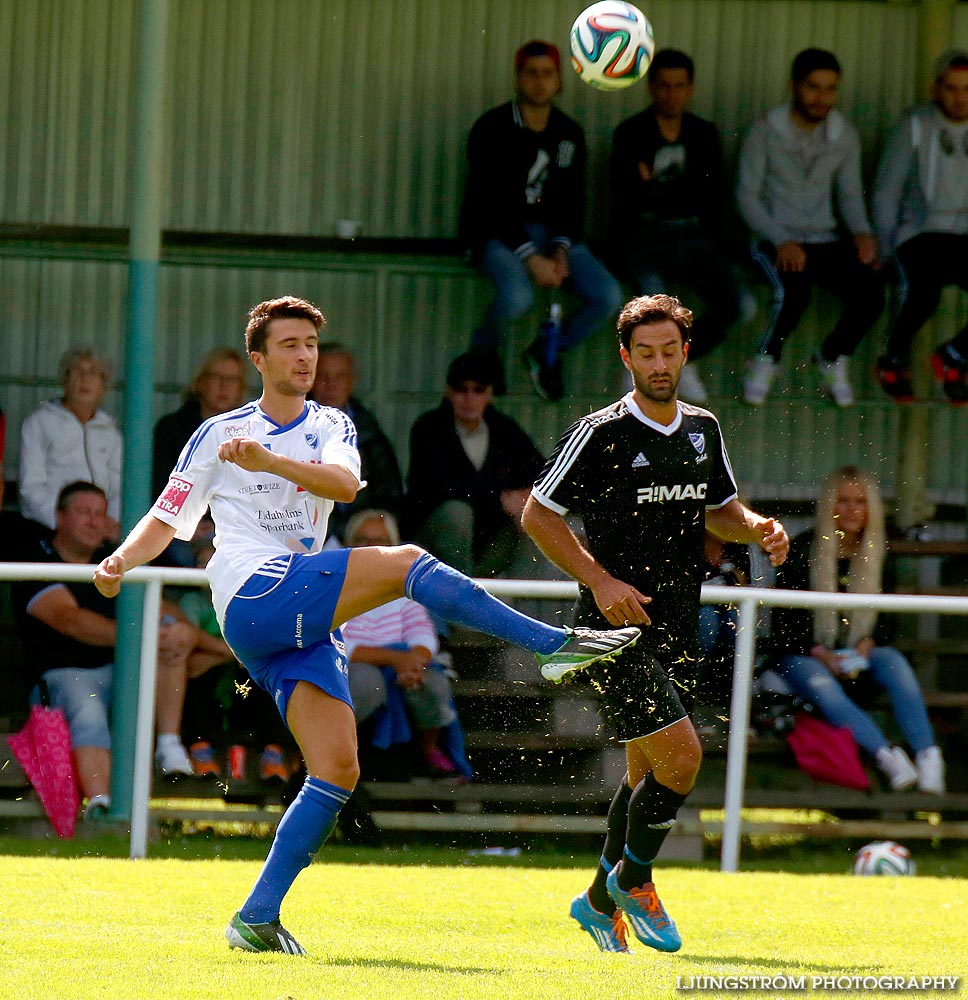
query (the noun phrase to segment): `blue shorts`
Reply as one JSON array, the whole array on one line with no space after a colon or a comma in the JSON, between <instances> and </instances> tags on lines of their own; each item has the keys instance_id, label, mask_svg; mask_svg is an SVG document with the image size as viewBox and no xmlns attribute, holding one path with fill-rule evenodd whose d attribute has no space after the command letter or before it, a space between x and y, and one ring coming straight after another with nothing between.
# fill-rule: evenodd
<instances>
[{"instance_id":1,"label":"blue shorts","mask_svg":"<svg viewBox=\"0 0 968 1000\"><path fill-rule=\"evenodd\" d=\"M330 631L336 606L344 583L349 550L339 549L304 555L295 554L270 560L245 582L227 607L223 632L225 640L256 683L271 695L284 721L289 698L297 682L303 679L352 707L344 647L338 633L334 636Z\"/></svg>"}]
</instances>

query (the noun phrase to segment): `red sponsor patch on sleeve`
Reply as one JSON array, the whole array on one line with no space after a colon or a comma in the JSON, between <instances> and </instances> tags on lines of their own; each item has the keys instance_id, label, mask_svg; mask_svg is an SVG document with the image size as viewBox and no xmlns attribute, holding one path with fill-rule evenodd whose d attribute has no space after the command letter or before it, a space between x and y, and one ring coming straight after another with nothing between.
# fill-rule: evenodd
<instances>
[{"instance_id":1,"label":"red sponsor patch on sleeve","mask_svg":"<svg viewBox=\"0 0 968 1000\"><path fill-rule=\"evenodd\" d=\"M176 515L180 512L185 501L193 488L191 483L178 477L172 476L169 480L168 485L156 502L155 507L169 514Z\"/></svg>"}]
</instances>

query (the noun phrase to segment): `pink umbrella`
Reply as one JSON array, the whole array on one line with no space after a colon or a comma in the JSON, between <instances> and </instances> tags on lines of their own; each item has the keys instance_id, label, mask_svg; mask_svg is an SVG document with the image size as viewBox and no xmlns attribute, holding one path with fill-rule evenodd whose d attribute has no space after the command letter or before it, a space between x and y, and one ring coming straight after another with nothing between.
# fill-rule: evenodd
<instances>
[{"instance_id":1,"label":"pink umbrella","mask_svg":"<svg viewBox=\"0 0 968 1000\"><path fill-rule=\"evenodd\" d=\"M7 736L7 742L34 788L58 836L62 838L73 837L79 805L79 796L72 762L69 727L61 709L37 705L32 707L28 721L20 732Z\"/></svg>"}]
</instances>

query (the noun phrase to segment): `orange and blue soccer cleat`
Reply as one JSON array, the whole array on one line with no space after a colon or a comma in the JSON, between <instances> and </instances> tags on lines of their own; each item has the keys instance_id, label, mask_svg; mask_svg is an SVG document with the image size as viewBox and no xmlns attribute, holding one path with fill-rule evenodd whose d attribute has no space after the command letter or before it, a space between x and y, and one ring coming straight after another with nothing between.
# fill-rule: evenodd
<instances>
[{"instance_id":1,"label":"orange and blue soccer cleat","mask_svg":"<svg viewBox=\"0 0 968 1000\"><path fill-rule=\"evenodd\" d=\"M618 886L618 873L621 866L616 866L609 874L606 880L608 892L615 904L625 912L625 917L638 939L647 946L665 952L675 952L681 948L681 938L674 923L667 915L657 895L654 884L650 882L627 891Z\"/></svg>"},{"instance_id":2,"label":"orange and blue soccer cleat","mask_svg":"<svg viewBox=\"0 0 968 1000\"><path fill-rule=\"evenodd\" d=\"M586 891L573 899L570 908L570 916L578 923L581 928L591 935L602 952L630 953L625 937L627 933L621 909L617 909L611 917L596 910L592 907Z\"/></svg>"}]
</instances>

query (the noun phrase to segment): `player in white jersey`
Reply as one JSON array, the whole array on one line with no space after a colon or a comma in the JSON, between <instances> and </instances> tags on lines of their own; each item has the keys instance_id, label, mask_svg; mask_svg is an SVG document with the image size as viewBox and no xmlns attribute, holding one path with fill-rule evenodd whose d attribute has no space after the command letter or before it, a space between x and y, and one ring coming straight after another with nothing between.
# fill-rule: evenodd
<instances>
[{"instance_id":1,"label":"player in white jersey","mask_svg":"<svg viewBox=\"0 0 968 1000\"><path fill-rule=\"evenodd\" d=\"M638 628L605 631L557 629L515 612L467 578L413 545L321 551L333 502L351 502L362 486L354 425L342 412L305 401L314 381L319 331L326 320L313 304L287 296L254 306L245 334L248 354L263 379L260 400L204 422L183 450L164 492L113 554L100 563L93 580L103 595L116 596L125 572L158 556L174 537L190 538L201 515L210 507L216 524L215 553L209 565L214 604L226 640L257 683L268 690L302 750L309 776L280 822L264 867L250 895L225 932L232 948L301 954L305 951L279 922L281 902L298 873L307 866L332 829L359 776L355 724L341 643L331 635L343 622L405 595L444 619L482 630L533 651L545 676L557 678L614 656L638 640Z\"/></svg>"}]
</instances>

